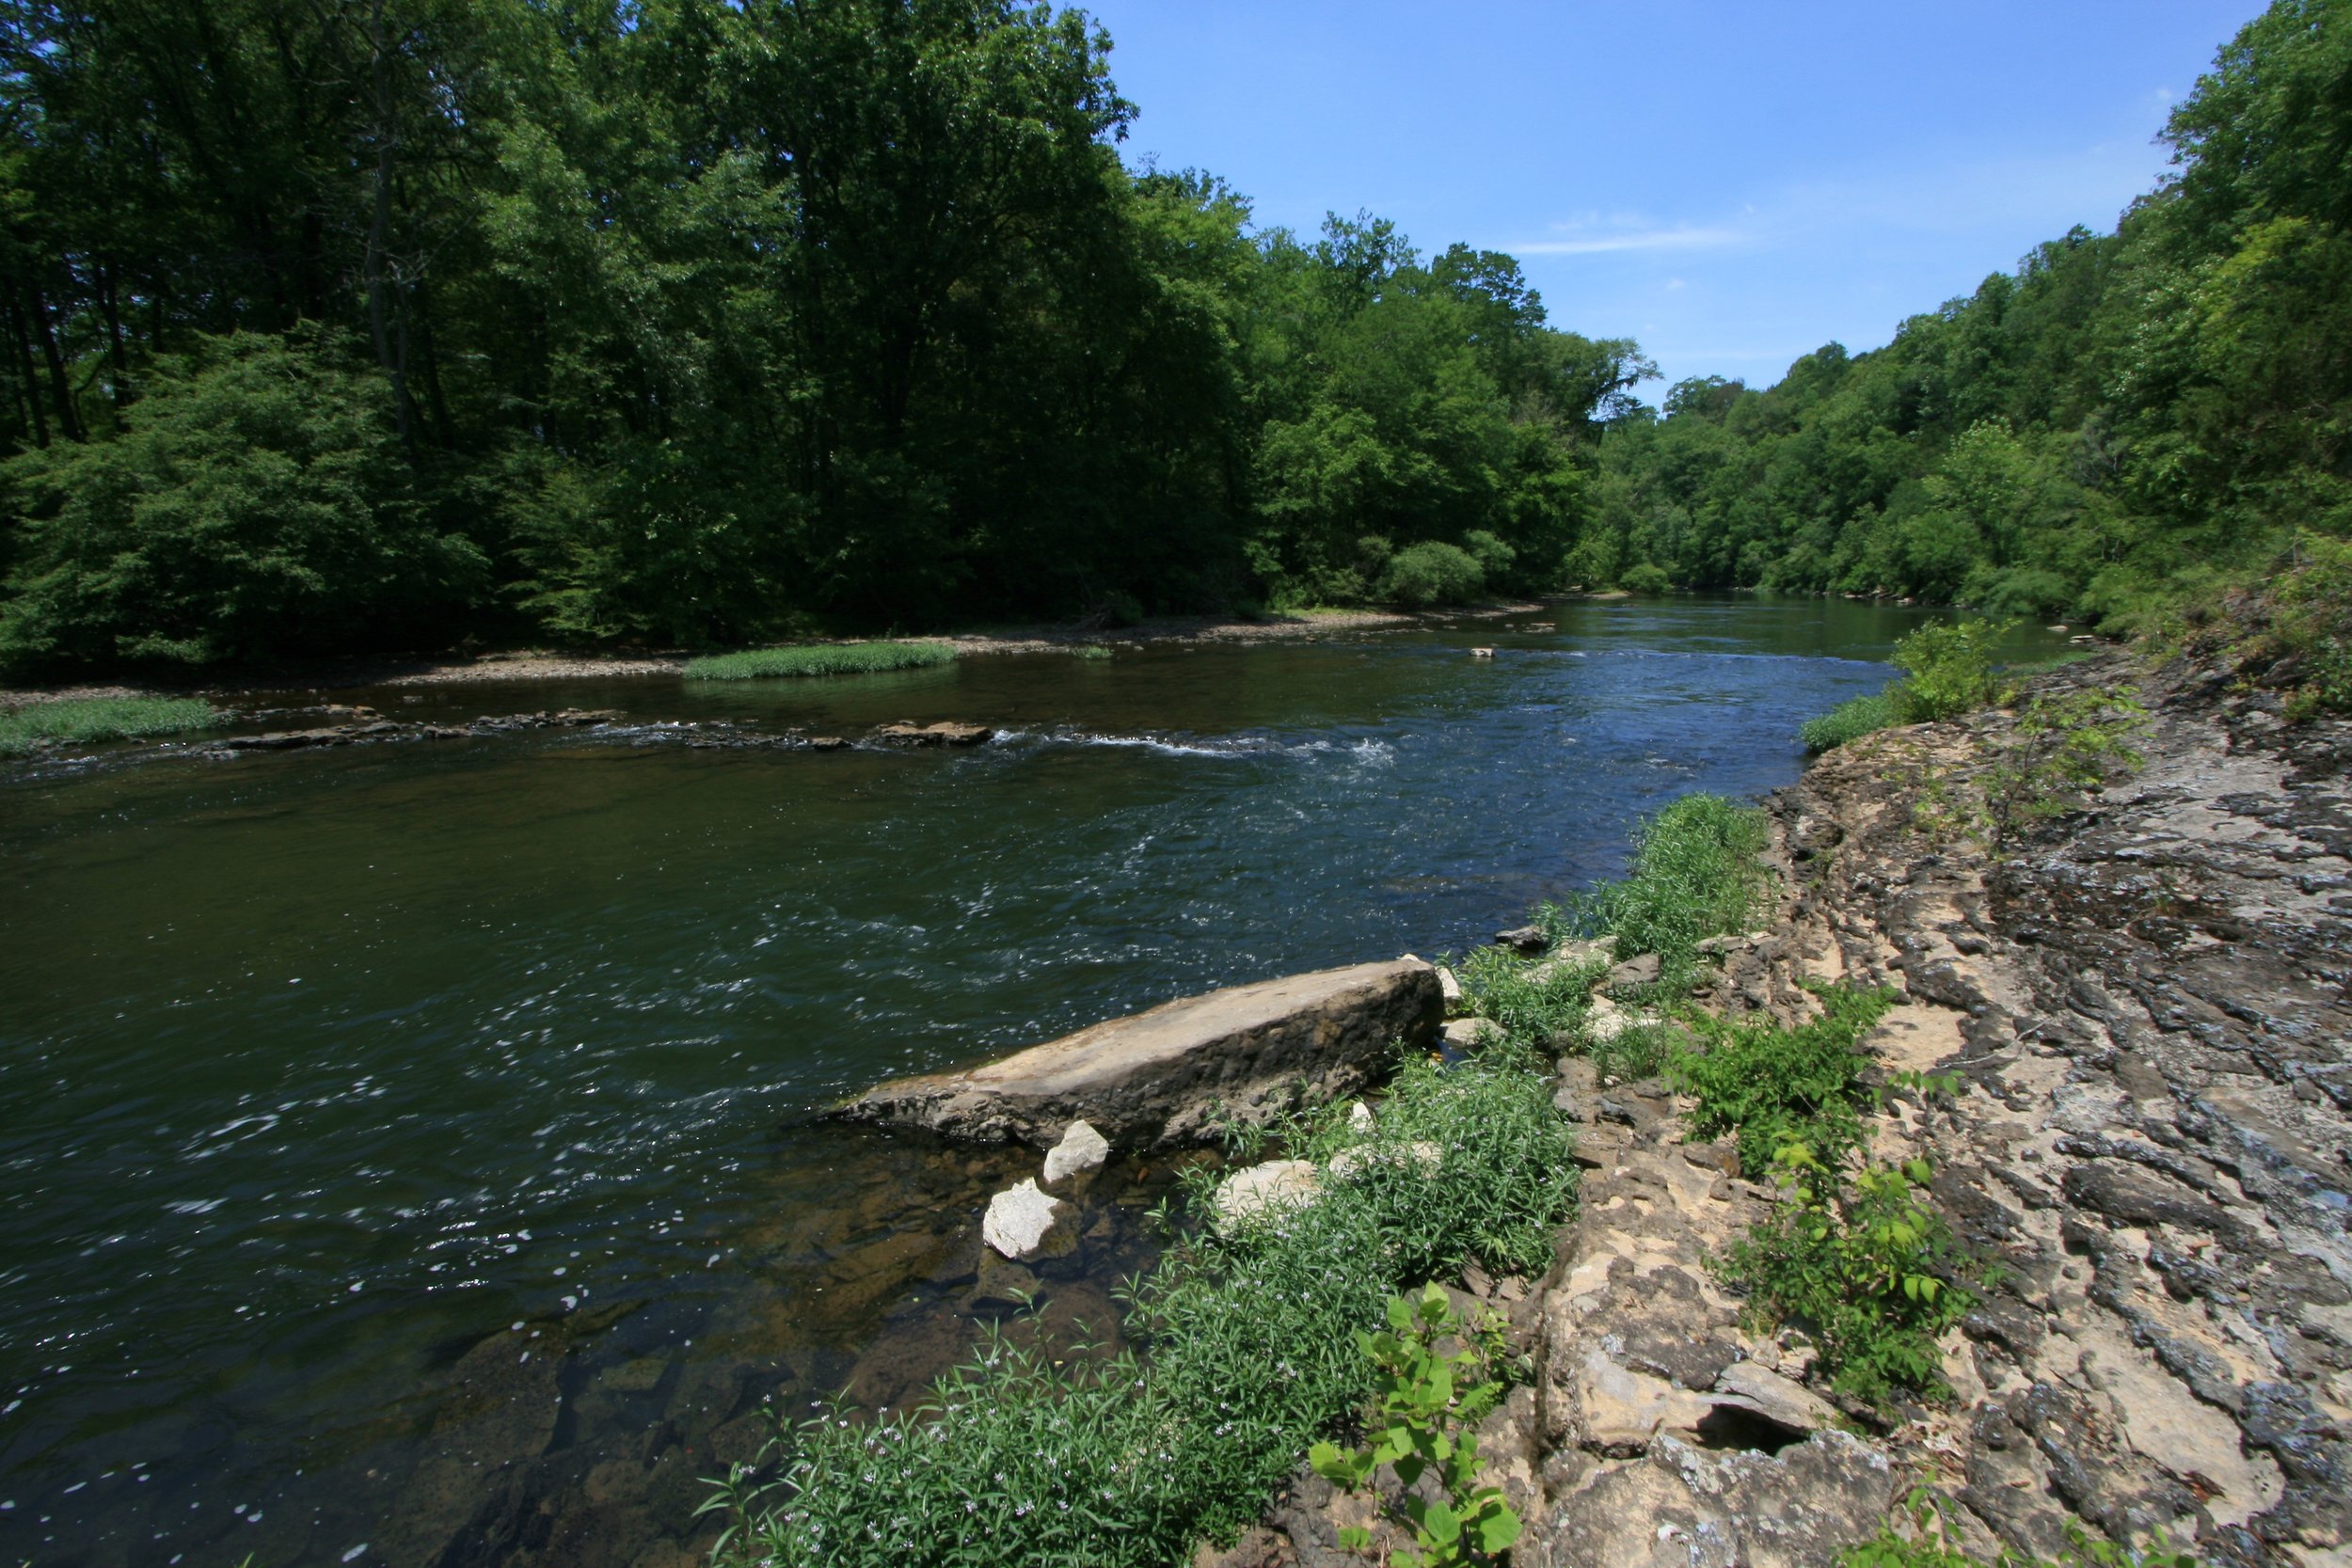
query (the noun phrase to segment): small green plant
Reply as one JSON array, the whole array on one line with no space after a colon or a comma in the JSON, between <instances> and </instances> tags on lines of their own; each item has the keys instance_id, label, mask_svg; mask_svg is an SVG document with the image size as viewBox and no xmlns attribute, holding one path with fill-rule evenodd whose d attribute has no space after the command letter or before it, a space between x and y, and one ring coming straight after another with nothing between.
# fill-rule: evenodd
<instances>
[{"instance_id":1,"label":"small green plant","mask_svg":"<svg viewBox=\"0 0 2352 1568\"><path fill-rule=\"evenodd\" d=\"M1897 642L1892 661L1907 672L1906 678L1888 690L1899 722L1912 723L1952 718L1994 704L2000 690L1992 667L1992 649L2010 628L2009 625L1976 618L1921 626Z\"/></svg>"},{"instance_id":2,"label":"small green plant","mask_svg":"<svg viewBox=\"0 0 2352 1568\"><path fill-rule=\"evenodd\" d=\"M1671 591L1672 581L1665 570L1645 561L1629 568L1619 576L1618 586L1627 593L1642 596L1661 596Z\"/></svg>"},{"instance_id":3,"label":"small green plant","mask_svg":"<svg viewBox=\"0 0 2352 1568\"><path fill-rule=\"evenodd\" d=\"M2104 688L2054 698L2036 696L2017 714L2013 736L1986 773L1983 789L1989 847L1997 851L2026 825L2062 813L2070 796L2104 785L2111 777L2138 769L2146 759L2130 742L2145 726L2146 709L2133 693Z\"/></svg>"},{"instance_id":4,"label":"small green plant","mask_svg":"<svg viewBox=\"0 0 2352 1568\"><path fill-rule=\"evenodd\" d=\"M1100 644L1081 644L1071 647L1070 652L1073 657L1082 661L1108 661L1113 656L1110 647Z\"/></svg>"},{"instance_id":5,"label":"small green plant","mask_svg":"<svg viewBox=\"0 0 2352 1568\"><path fill-rule=\"evenodd\" d=\"M1823 715L1805 721L1800 728L1800 736L1808 753L1816 755L1900 722L1891 688L1880 692L1851 699Z\"/></svg>"},{"instance_id":6,"label":"small green plant","mask_svg":"<svg viewBox=\"0 0 2352 1568\"><path fill-rule=\"evenodd\" d=\"M33 705L0 714L0 756L21 755L50 745L78 745L111 739L142 737L202 728L215 721L219 715L204 701L185 698L133 697L59 700Z\"/></svg>"},{"instance_id":7,"label":"small green plant","mask_svg":"<svg viewBox=\"0 0 2352 1568\"><path fill-rule=\"evenodd\" d=\"M1944 1388L1937 1338L1963 1319L1977 1296L1957 1275L1969 1265L1943 1217L1921 1197L1932 1173L1924 1158L1888 1165L1827 1163L1804 1143L1788 1143L1772 1157L1785 1198L1770 1220L1732 1245L1719 1267L1724 1280L1749 1291L1751 1322L1761 1330L1792 1323L1817 1346L1835 1388L1876 1404L1900 1390L1931 1395Z\"/></svg>"},{"instance_id":8,"label":"small green plant","mask_svg":"<svg viewBox=\"0 0 2352 1568\"><path fill-rule=\"evenodd\" d=\"M1412 1531L1413 1548L1391 1553L1388 1560L1415 1568L1438 1568L1488 1562L1517 1541L1522 1525L1497 1487L1479 1484L1475 1437L1468 1429L1493 1404L1502 1389L1500 1380L1485 1378L1485 1358L1473 1345L1474 1333L1457 1319L1442 1288L1430 1282L1417 1298L1400 1297L1387 1303L1388 1331L1355 1333L1356 1343L1375 1370L1375 1402L1368 1423L1373 1440L1346 1450L1325 1441L1311 1446L1309 1459L1317 1475L1352 1492L1368 1488L1381 1466L1389 1465L1404 1491L1387 1511ZM1339 1535L1343 1550L1370 1552L1373 1534L1362 1527L1347 1527ZM1421 1495L1422 1477L1433 1477L1435 1497ZM1440 1347L1449 1341L1462 1347L1449 1354Z\"/></svg>"},{"instance_id":9,"label":"small green plant","mask_svg":"<svg viewBox=\"0 0 2352 1568\"><path fill-rule=\"evenodd\" d=\"M1981 1563L1959 1544L1947 1503L1924 1485L1914 1489L1903 1506L1911 1527L1908 1533L1887 1525L1875 1539L1848 1549L1838 1560L1838 1568L2199 1568L2193 1554L2173 1548L2165 1531L2157 1528L2145 1549L2134 1549L2090 1538L2078 1524L2068 1521L2068 1545L2053 1560L2025 1557L2005 1549L1991 1566Z\"/></svg>"},{"instance_id":10,"label":"small green plant","mask_svg":"<svg viewBox=\"0 0 2352 1568\"><path fill-rule=\"evenodd\" d=\"M1858 1104L1860 1073L1868 1059L1858 1051L1859 1041L1895 1003L1892 991L1836 986L1818 989L1824 1009L1820 1016L1792 1029L1765 1021L1731 1022L1694 1012L1688 1021L1699 1033L1700 1048L1675 1053L1669 1068L1677 1085L1697 1101L1689 1115L1690 1129L1703 1138L1736 1133L1743 1176L1759 1180L1774 1170L1781 1149L1801 1143L1819 1160L1835 1164L1864 1140Z\"/></svg>"},{"instance_id":11,"label":"small green plant","mask_svg":"<svg viewBox=\"0 0 2352 1568\"><path fill-rule=\"evenodd\" d=\"M2269 624L2263 640L2278 660L2272 670L2289 689L2285 716L2298 722L2325 713L2352 713L2352 543L2300 531L2294 538L2292 564L2276 578L2270 591Z\"/></svg>"},{"instance_id":12,"label":"small green plant","mask_svg":"<svg viewBox=\"0 0 2352 1568\"><path fill-rule=\"evenodd\" d=\"M739 679L831 675L884 672L937 666L952 662L958 656L953 645L938 642L874 642L810 645L750 650L693 658L682 672L690 679Z\"/></svg>"}]
</instances>

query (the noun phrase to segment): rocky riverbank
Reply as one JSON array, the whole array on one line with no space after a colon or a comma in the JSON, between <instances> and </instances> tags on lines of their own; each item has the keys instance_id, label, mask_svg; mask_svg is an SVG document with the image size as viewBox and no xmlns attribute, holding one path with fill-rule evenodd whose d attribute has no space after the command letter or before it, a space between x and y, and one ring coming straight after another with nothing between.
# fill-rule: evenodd
<instances>
[{"instance_id":1,"label":"rocky riverbank","mask_svg":"<svg viewBox=\"0 0 2352 1568\"><path fill-rule=\"evenodd\" d=\"M2352 948L2352 724L2284 724L2272 698L2232 690L2226 671L2189 667L2150 681L2144 767L2063 809L1999 856L1920 811L1999 768L2015 737L2013 713L1887 732L1833 752L1769 803L1779 896L1769 927L1728 944L1699 997L1720 1012L1799 1022L1819 1008L1806 985L1843 980L1892 987L1901 999L1866 1040L1883 1085L1907 1072L1957 1073L1958 1094L1930 1101L1896 1086L1871 1130L1871 1157L1931 1161L1933 1200L1991 1273L1976 1308L1940 1344L1950 1398L1872 1409L1834 1394L1801 1333L1760 1333L1711 1265L1775 1203L1724 1144L1694 1141L1666 1082L1608 1084L1580 1059L1563 1061L1559 1101L1581 1124L1581 1202L1542 1279L1468 1282L1506 1315L1533 1374L1484 1425L1481 1451L1527 1525L1512 1560L1551 1568L1666 1564L1824 1564L1883 1528L1915 1484L1950 1498L1953 1533L1974 1557L2058 1551L2073 1528L2136 1541L2160 1526L2210 1564L2351 1563L2352 1253L2345 1237ZM1231 1568L1352 1563L1336 1536L1363 1508L1306 1473L1266 1523L1215 1560ZM2097 660L2044 679L2052 690L2129 678L2118 660Z\"/></svg>"}]
</instances>

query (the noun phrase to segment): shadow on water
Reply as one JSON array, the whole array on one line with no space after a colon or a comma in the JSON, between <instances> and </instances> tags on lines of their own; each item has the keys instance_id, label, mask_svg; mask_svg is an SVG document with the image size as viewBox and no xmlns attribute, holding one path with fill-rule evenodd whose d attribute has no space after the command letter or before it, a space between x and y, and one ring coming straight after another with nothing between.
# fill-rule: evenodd
<instances>
[{"instance_id":1,"label":"shadow on water","mask_svg":"<svg viewBox=\"0 0 2352 1568\"><path fill-rule=\"evenodd\" d=\"M443 721L567 705L625 709L612 730L13 771L0 782L0 1560L63 1564L685 1563L708 1536L700 1481L754 1449L770 1416L844 1388L866 1404L901 1404L964 1351L1022 1281L981 1267L977 1214L1035 1157L841 1129L812 1113L875 1078L987 1056L1174 995L1322 965L1455 948L1621 865L1630 823L1692 788L1753 795L1794 777L1797 721L1884 681L1883 652L1917 617L1873 606L1686 601L1556 607L1532 616L1267 646L1149 646L1091 665L1060 655L1002 656L886 676L719 685L664 678L332 692L396 717ZM1172 1172L1116 1166L1090 1197L1083 1247L1035 1280L1045 1333L1117 1340L1112 1285L1150 1258L1142 1214ZM858 736L896 719L989 722L997 740L966 752L699 749L681 722Z\"/></svg>"}]
</instances>

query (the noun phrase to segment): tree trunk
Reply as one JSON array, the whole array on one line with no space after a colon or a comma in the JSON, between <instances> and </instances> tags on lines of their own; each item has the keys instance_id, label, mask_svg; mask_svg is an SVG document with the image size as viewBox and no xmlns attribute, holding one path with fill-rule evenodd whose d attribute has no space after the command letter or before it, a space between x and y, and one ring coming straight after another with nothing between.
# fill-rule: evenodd
<instances>
[{"instance_id":1,"label":"tree trunk","mask_svg":"<svg viewBox=\"0 0 2352 1568\"><path fill-rule=\"evenodd\" d=\"M414 456L413 411L406 381L405 321L395 332L396 305L387 297L397 283L387 277L397 144L391 78L390 42L385 24L383 0L374 0L370 11L367 34L371 48L371 91L375 149L373 210L364 263L371 331L376 356L392 388L397 433L405 451Z\"/></svg>"},{"instance_id":2,"label":"tree trunk","mask_svg":"<svg viewBox=\"0 0 2352 1568\"><path fill-rule=\"evenodd\" d=\"M8 304L11 335L18 348L21 367L19 384L21 393L37 447L46 448L50 439L46 417L41 405L38 377L29 331L20 301L12 296Z\"/></svg>"},{"instance_id":3,"label":"tree trunk","mask_svg":"<svg viewBox=\"0 0 2352 1568\"><path fill-rule=\"evenodd\" d=\"M28 287L31 315L38 331L54 399L59 430L66 437L78 441L84 439L84 434L73 405L63 357L57 342L44 297L37 283Z\"/></svg>"}]
</instances>

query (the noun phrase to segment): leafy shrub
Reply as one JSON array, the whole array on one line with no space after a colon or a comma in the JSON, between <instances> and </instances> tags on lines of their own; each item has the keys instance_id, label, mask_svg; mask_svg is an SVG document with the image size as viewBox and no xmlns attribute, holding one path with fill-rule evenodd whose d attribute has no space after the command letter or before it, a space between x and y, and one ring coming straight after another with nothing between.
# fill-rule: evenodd
<instances>
[{"instance_id":1,"label":"leafy shrub","mask_svg":"<svg viewBox=\"0 0 2352 1568\"><path fill-rule=\"evenodd\" d=\"M1938 1336L1963 1320L1977 1299L1972 1289L1953 1276L1967 1264L1945 1219L1919 1196L1932 1174L1925 1159L1886 1166L1861 1164L1849 1173L1820 1159L1804 1143L1788 1143L1773 1158L1785 1187L1784 1200L1766 1222L1732 1245L1720 1266L1724 1279L1749 1291L1752 1319L1762 1328L1792 1323L1816 1344L1836 1388L1852 1397L1879 1403L1899 1388L1930 1394L1943 1388Z\"/></svg>"},{"instance_id":2,"label":"leafy shrub","mask_svg":"<svg viewBox=\"0 0 2352 1568\"><path fill-rule=\"evenodd\" d=\"M1109 660L1113 657L1111 648L1099 644L1082 644L1072 647L1069 651L1073 657L1082 661L1097 662Z\"/></svg>"},{"instance_id":3,"label":"leafy shrub","mask_svg":"<svg viewBox=\"0 0 2352 1568\"><path fill-rule=\"evenodd\" d=\"M1671 592L1672 580L1664 569L1645 561L1625 570L1618 578L1618 586L1628 593L1644 596L1660 596Z\"/></svg>"},{"instance_id":4,"label":"leafy shrub","mask_svg":"<svg viewBox=\"0 0 2352 1568\"><path fill-rule=\"evenodd\" d=\"M1443 1568L1491 1561L1518 1537L1522 1525L1498 1487L1480 1484L1475 1435L1464 1429L1489 1409L1502 1387L1498 1380L1464 1386L1465 1380L1486 1370L1442 1289L1433 1281L1416 1298L1394 1298L1387 1306L1390 1331L1355 1334L1359 1347L1375 1370L1375 1402L1368 1423L1374 1441L1343 1451L1328 1442L1312 1445L1309 1461L1317 1474L1350 1492L1371 1486L1380 1466L1390 1466L1405 1493L1391 1512L1412 1530L1415 1546L1390 1559L1409 1568ZM1367 1553L1374 1544L1370 1529L1353 1525L1339 1531L1343 1550ZM1434 1498L1417 1491L1424 1476L1434 1477ZM1441 1354L1437 1346L1450 1339L1463 1348Z\"/></svg>"},{"instance_id":5,"label":"leafy shrub","mask_svg":"<svg viewBox=\"0 0 2352 1568\"><path fill-rule=\"evenodd\" d=\"M694 658L687 663L682 673L692 679L739 679L875 673L935 666L951 662L959 656L951 644L934 642L878 642L872 643L825 644L760 649Z\"/></svg>"},{"instance_id":6,"label":"leafy shrub","mask_svg":"<svg viewBox=\"0 0 2352 1568\"><path fill-rule=\"evenodd\" d=\"M1891 689L1848 700L1826 714L1803 722L1799 734L1808 753L1819 754L1899 722L1897 703Z\"/></svg>"},{"instance_id":7,"label":"leafy shrub","mask_svg":"<svg viewBox=\"0 0 2352 1568\"><path fill-rule=\"evenodd\" d=\"M1476 595L1485 583L1485 574L1477 560L1456 546L1426 540L1395 552L1379 580L1382 598L1411 609L1467 603Z\"/></svg>"},{"instance_id":8,"label":"leafy shrub","mask_svg":"<svg viewBox=\"0 0 2352 1568\"><path fill-rule=\"evenodd\" d=\"M2296 536L2296 562L2278 577L2271 589L2271 617L2266 640L2280 661L2272 673L2290 686L2287 717L2299 721L2323 713L2352 714L2352 543L2307 533Z\"/></svg>"},{"instance_id":9,"label":"leafy shrub","mask_svg":"<svg viewBox=\"0 0 2352 1568\"><path fill-rule=\"evenodd\" d=\"M1987 846L1998 852L2024 826L2063 813L2071 797L2104 785L2116 775L2138 769L2146 759L2130 742L2144 728L2146 709L2134 694L2115 689L2099 689L2053 697L2035 696L2019 711L2012 735L1985 772L1983 789Z\"/></svg>"},{"instance_id":10,"label":"leafy shrub","mask_svg":"<svg viewBox=\"0 0 2352 1568\"><path fill-rule=\"evenodd\" d=\"M217 717L211 705L198 699L144 697L57 700L0 714L0 755L20 755L49 744L77 745L110 739L140 737L205 727Z\"/></svg>"},{"instance_id":11,"label":"leafy shrub","mask_svg":"<svg viewBox=\"0 0 2352 1568\"><path fill-rule=\"evenodd\" d=\"M1514 1046L1542 1052L1553 1035L1580 1027L1590 1006L1591 991L1607 965L1599 960L1581 965L1556 961L1532 962L1502 947L1489 946L1474 950L1454 966L1463 990L1463 1007L1468 1014L1493 1022Z\"/></svg>"},{"instance_id":12,"label":"leafy shrub","mask_svg":"<svg viewBox=\"0 0 2352 1568\"><path fill-rule=\"evenodd\" d=\"M1255 1518L1312 1441L1328 1433L1374 1392L1374 1370L1351 1341L1354 1331L1381 1323L1385 1302L1407 1282L1454 1272L1471 1252L1490 1268L1534 1270L1549 1262L1551 1231L1573 1197L1568 1126L1549 1103L1549 1085L1507 1053L1442 1069L1417 1058L1404 1063L1369 1138L1350 1130L1345 1106L1331 1106L1278 1129L1295 1155L1325 1159L1344 1146L1360 1150L1350 1176L1327 1180L1320 1199L1242 1226L1185 1234L1131 1291L1127 1328L1146 1352L1060 1368L995 1338L917 1406L862 1423L831 1407L779 1433L758 1465L736 1467L712 1502L734 1519L713 1560L723 1568L755 1563L903 1567L910 1560L1153 1568L1178 1559L1197 1537L1231 1533ZM1198 1171L1184 1195L1189 1212L1200 1214L1216 1179ZM1438 1146L1437 1168L1424 1167L1415 1142ZM1267 1134L1250 1133L1238 1148L1248 1155Z\"/></svg>"},{"instance_id":13,"label":"leafy shrub","mask_svg":"<svg viewBox=\"0 0 2352 1568\"><path fill-rule=\"evenodd\" d=\"M1479 565L1485 583L1500 584L1508 578L1518 556L1518 551L1488 530L1470 530L1463 537L1463 547Z\"/></svg>"},{"instance_id":14,"label":"leafy shrub","mask_svg":"<svg viewBox=\"0 0 2352 1568\"><path fill-rule=\"evenodd\" d=\"M1697 1100L1688 1123L1701 1138L1736 1132L1743 1176L1762 1180L1783 1147L1803 1143L1818 1160L1834 1164L1862 1143L1862 1128L1854 1092L1867 1059L1858 1051L1859 1041L1893 1004L1892 992L1834 986L1818 992L1825 1006L1822 1015L1790 1030L1766 1021L1732 1022L1694 1013L1690 1021L1700 1036L1701 1049L1677 1053L1670 1068L1679 1086Z\"/></svg>"},{"instance_id":15,"label":"leafy shrub","mask_svg":"<svg viewBox=\"0 0 2352 1568\"><path fill-rule=\"evenodd\" d=\"M1898 641L1892 661L1906 671L1909 677L1889 690L1901 722L1915 723L1955 717L1992 705L1999 691L1991 665L1991 650L2008 627L1980 618L1923 626Z\"/></svg>"},{"instance_id":16,"label":"leafy shrub","mask_svg":"<svg viewBox=\"0 0 2352 1568\"><path fill-rule=\"evenodd\" d=\"M1699 941L1747 928L1766 891L1767 873L1759 859L1767 839L1764 813L1714 795L1693 794L1671 803L1641 827L1632 873L1623 881L1601 886L1577 902L1576 923L1584 932L1615 932L1617 958L1653 952L1661 958L1662 985L1671 990L1686 986L1695 971Z\"/></svg>"},{"instance_id":17,"label":"leafy shrub","mask_svg":"<svg viewBox=\"0 0 2352 1568\"><path fill-rule=\"evenodd\" d=\"M59 443L9 459L5 476L24 505L8 603L0 611L0 661L19 665L106 664L132 660L199 664L232 657L319 653L414 639L478 594L487 563L470 540L437 529L410 488L381 376L350 361L323 334L268 337L242 334L205 340L199 351L158 367L114 440Z\"/></svg>"}]
</instances>

